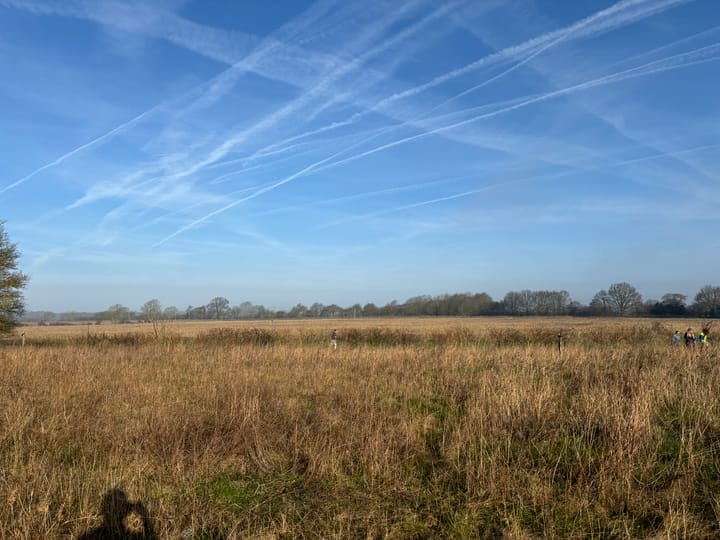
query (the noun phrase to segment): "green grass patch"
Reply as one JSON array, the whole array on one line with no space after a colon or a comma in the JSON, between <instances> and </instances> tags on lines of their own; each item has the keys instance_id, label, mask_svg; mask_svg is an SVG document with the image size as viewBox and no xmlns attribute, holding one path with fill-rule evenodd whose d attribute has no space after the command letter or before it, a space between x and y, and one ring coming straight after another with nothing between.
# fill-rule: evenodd
<instances>
[{"instance_id":1,"label":"green grass patch","mask_svg":"<svg viewBox=\"0 0 720 540\"><path fill-rule=\"evenodd\" d=\"M260 481L250 476L233 476L226 473L222 473L207 483L205 489L207 497L212 501L218 504L235 509L246 511L259 504L260 504L271 495Z\"/></svg>"}]
</instances>

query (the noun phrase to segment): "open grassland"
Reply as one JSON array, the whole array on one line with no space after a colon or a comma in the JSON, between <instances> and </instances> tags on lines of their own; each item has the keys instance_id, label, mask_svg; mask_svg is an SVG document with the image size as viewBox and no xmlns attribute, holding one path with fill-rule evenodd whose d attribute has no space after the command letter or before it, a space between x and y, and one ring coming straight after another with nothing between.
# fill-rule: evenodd
<instances>
[{"instance_id":1,"label":"open grassland","mask_svg":"<svg viewBox=\"0 0 720 540\"><path fill-rule=\"evenodd\" d=\"M671 330L700 327L699 321L500 319L401 319L116 325L22 328L27 343L21 348L19 335L0 342L0 538L75 538L102 525L103 495L118 486L132 502L141 501L159 538L719 538L720 534L720 360L716 346L691 349L669 347ZM125 527L139 531L142 511L127 512ZM330 329L338 328L339 349L329 348ZM564 335L562 353L557 349L557 333Z\"/></svg>"}]
</instances>

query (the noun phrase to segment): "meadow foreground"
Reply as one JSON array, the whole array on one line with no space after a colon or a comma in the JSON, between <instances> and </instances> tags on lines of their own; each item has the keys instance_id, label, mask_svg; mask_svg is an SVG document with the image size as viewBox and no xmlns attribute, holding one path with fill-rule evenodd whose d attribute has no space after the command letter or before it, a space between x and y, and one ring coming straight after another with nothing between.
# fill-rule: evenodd
<instances>
[{"instance_id":1,"label":"meadow foreground","mask_svg":"<svg viewBox=\"0 0 720 540\"><path fill-rule=\"evenodd\" d=\"M720 534L720 373L716 347L670 347L671 331L697 322L632 320L504 319L413 319L191 324L48 327L27 327L24 348L16 336L1 343L0 538L88 538L114 517L127 531L151 530L157 538L593 538L717 538ZM338 350L329 348L330 329L338 328ZM556 334L565 336L558 353Z\"/></svg>"}]
</instances>

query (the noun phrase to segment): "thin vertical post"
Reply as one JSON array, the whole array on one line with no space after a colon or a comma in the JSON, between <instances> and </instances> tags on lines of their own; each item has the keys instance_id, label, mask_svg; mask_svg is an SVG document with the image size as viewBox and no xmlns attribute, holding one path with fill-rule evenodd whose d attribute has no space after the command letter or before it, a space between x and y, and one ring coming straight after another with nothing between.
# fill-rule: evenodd
<instances>
[{"instance_id":1,"label":"thin vertical post","mask_svg":"<svg viewBox=\"0 0 720 540\"><path fill-rule=\"evenodd\" d=\"M561 348L562 336L563 335L559 334L557 336L557 341L558 355L561 356Z\"/></svg>"}]
</instances>

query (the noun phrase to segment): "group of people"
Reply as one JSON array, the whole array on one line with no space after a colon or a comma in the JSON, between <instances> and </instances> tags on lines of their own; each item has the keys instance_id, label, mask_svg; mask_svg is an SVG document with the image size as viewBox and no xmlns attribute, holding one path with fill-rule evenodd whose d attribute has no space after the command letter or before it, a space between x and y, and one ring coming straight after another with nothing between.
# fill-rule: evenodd
<instances>
[{"instance_id":1,"label":"group of people","mask_svg":"<svg viewBox=\"0 0 720 540\"><path fill-rule=\"evenodd\" d=\"M688 328L685 333L681 336L679 330L676 330L672 337L672 344L675 346L679 346L684 339L685 347L693 347L698 343L703 346L708 344L709 329L704 327L697 336L692 328Z\"/></svg>"}]
</instances>

